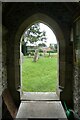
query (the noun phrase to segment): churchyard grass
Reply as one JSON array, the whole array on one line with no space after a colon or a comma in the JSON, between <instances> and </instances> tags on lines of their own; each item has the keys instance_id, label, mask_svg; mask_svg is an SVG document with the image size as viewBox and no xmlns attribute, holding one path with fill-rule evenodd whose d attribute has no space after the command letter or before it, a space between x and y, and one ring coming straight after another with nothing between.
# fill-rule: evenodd
<instances>
[{"instance_id":1,"label":"churchyard grass","mask_svg":"<svg viewBox=\"0 0 80 120\"><path fill-rule=\"evenodd\" d=\"M43 57L41 56L38 60L37 62L33 62L33 58L30 57L30 58L26 56L24 56L22 66L22 91L31 92L54 92L56 91L57 79L57 69L58 65L57 54L54 53L52 56L47 57Z\"/></svg>"}]
</instances>

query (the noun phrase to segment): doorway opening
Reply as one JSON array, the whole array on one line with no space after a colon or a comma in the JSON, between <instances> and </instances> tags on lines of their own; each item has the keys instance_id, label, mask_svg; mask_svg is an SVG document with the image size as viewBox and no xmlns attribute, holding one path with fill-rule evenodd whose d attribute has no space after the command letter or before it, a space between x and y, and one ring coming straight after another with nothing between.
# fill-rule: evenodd
<instances>
[{"instance_id":1,"label":"doorway opening","mask_svg":"<svg viewBox=\"0 0 80 120\"><path fill-rule=\"evenodd\" d=\"M58 99L57 95L56 94L56 90L58 83L58 45L56 37L53 31L45 24L41 22L36 22L28 27L23 34L21 38L20 48L21 64L21 89L23 94L22 95L22 99L33 100L33 99L38 100L42 100L42 99L46 100L49 99L51 100L56 99L54 100Z\"/></svg>"},{"instance_id":2,"label":"doorway opening","mask_svg":"<svg viewBox=\"0 0 80 120\"><path fill-rule=\"evenodd\" d=\"M21 68L22 70L21 66L22 67L21 59L22 61L20 52L21 50L21 44L20 40L21 40L23 33L24 35L25 30L27 30L32 24L33 23L37 22L41 22L50 27L51 29L55 34L57 39L58 49L57 48L58 52L57 50L58 54L58 62L57 66L58 65L57 69L58 73L57 71L58 80L56 81L58 81L56 93L58 95L59 99L63 99L63 96L65 88L65 78L66 72L65 74L66 70L66 64L65 60L66 56L65 51L66 44L63 32L61 28L57 22L49 16L45 14L41 13L38 13L34 14L25 19L20 25L16 33L15 38L15 46L14 53L18 53L16 54L14 54L15 72L14 70L15 74L15 83L16 93L17 95L17 90L20 94L20 98L21 100L23 95L22 86L22 75Z\"/></svg>"}]
</instances>

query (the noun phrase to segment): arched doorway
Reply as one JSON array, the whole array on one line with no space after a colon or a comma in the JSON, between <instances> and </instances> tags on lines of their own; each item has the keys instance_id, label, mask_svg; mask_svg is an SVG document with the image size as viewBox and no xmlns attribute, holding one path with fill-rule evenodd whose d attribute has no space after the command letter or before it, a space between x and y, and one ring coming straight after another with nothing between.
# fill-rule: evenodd
<instances>
[{"instance_id":1,"label":"arched doorway","mask_svg":"<svg viewBox=\"0 0 80 120\"><path fill-rule=\"evenodd\" d=\"M30 28L26 29L23 35L22 34L21 43L21 49L20 53L21 57L21 75L21 89L23 93L22 98L21 96L22 101L23 99L27 99L27 100L31 98L32 100L32 97L29 97L36 94L36 99L41 99L41 100L45 98L46 101L46 98L50 100L50 96L51 96L51 100L55 98L56 99L58 98L56 94L56 88L58 85L58 77L57 79L58 70L57 70L59 66L58 59L58 54L57 50L58 46L56 37L52 30L46 25L40 22L31 25ZM57 97L52 97L55 95ZM41 96L42 94L42 98ZM34 100L34 97L33 98Z\"/></svg>"},{"instance_id":2,"label":"arched doorway","mask_svg":"<svg viewBox=\"0 0 80 120\"><path fill-rule=\"evenodd\" d=\"M26 28L28 28L32 23L37 22L42 22L51 28L56 36L56 37L58 41L58 47L59 45L58 52L58 56L59 54L58 59L58 85L56 93L57 93L60 98L60 92L59 88L64 88L65 84L65 43L63 34L58 24L52 19L48 16L47 15L40 13L36 13L38 14L35 14L30 17L22 23L17 32L15 39L15 41L17 41L15 45L15 49L13 49L18 51L18 55L19 56L15 55L15 83L17 91L19 87L20 89L21 84L21 79L20 81L21 77L20 66L20 39ZM61 53L63 53L63 56L61 56ZM19 61L16 61L16 59L19 60ZM15 50L14 52L16 52Z\"/></svg>"}]
</instances>

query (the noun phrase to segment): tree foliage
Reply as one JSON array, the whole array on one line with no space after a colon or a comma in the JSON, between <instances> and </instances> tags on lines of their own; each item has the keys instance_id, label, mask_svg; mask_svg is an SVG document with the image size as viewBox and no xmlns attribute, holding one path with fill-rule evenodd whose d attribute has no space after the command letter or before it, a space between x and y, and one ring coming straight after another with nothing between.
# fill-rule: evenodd
<instances>
[{"instance_id":1,"label":"tree foliage","mask_svg":"<svg viewBox=\"0 0 80 120\"><path fill-rule=\"evenodd\" d=\"M38 41L42 41L43 42L44 41L45 43L47 38L46 37L46 32L45 31L41 31L40 28L40 23L37 23L33 25L29 28L28 29L24 34L23 37L25 41L26 38L26 44L29 40L29 42L34 44L35 43Z\"/></svg>"},{"instance_id":2,"label":"tree foliage","mask_svg":"<svg viewBox=\"0 0 80 120\"><path fill-rule=\"evenodd\" d=\"M46 47L46 44L44 43L39 43L38 46L41 47Z\"/></svg>"},{"instance_id":3,"label":"tree foliage","mask_svg":"<svg viewBox=\"0 0 80 120\"><path fill-rule=\"evenodd\" d=\"M54 49L53 44L50 43L49 47L53 50Z\"/></svg>"},{"instance_id":4,"label":"tree foliage","mask_svg":"<svg viewBox=\"0 0 80 120\"><path fill-rule=\"evenodd\" d=\"M57 50L57 44L54 44L54 48L56 52Z\"/></svg>"},{"instance_id":5,"label":"tree foliage","mask_svg":"<svg viewBox=\"0 0 80 120\"><path fill-rule=\"evenodd\" d=\"M28 42L34 44L35 44L37 49L36 48L33 60L35 63L38 59L38 49L39 45L37 44L44 43L45 43L47 39L46 36L46 32L45 31L41 31L40 27L40 23L36 23L34 24L29 28L27 30L24 34L22 38L23 54L26 55L24 51L25 49L25 47L28 47L26 45Z\"/></svg>"}]
</instances>

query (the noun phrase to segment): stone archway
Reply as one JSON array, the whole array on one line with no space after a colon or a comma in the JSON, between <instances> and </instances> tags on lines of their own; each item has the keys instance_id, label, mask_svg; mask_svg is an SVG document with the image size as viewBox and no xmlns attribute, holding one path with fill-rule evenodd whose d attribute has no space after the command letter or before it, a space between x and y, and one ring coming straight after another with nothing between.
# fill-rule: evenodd
<instances>
[{"instance_id":1,"label":"stone archway","mask_svg":"<svg viewBox=\"0 0 80 120\"><path fill-rule=\"evenodd\" d=\"M42 22L51 28L54 33L55 34L58 41L58 47L59 45L58 52L59 55L58 58L59 56L58 61L58 79L59 83L58 86L57 93L60 97L60 92L59 88L64 88L65 86L65 42L64 37L62 31L56 21L51 18L48 16L44 14L40 13L35 13L37 14L34 14L25 20L20 26L16 34L15 39L15 47L14 51L15 55L14 54L15 74L15 84L16 90L19 90L21 85L21 81L20 78L21 80L20 73L20 41L21 37L25 30L27 28L32 24L35 22Z\"/></svg>"}]
</instances>

